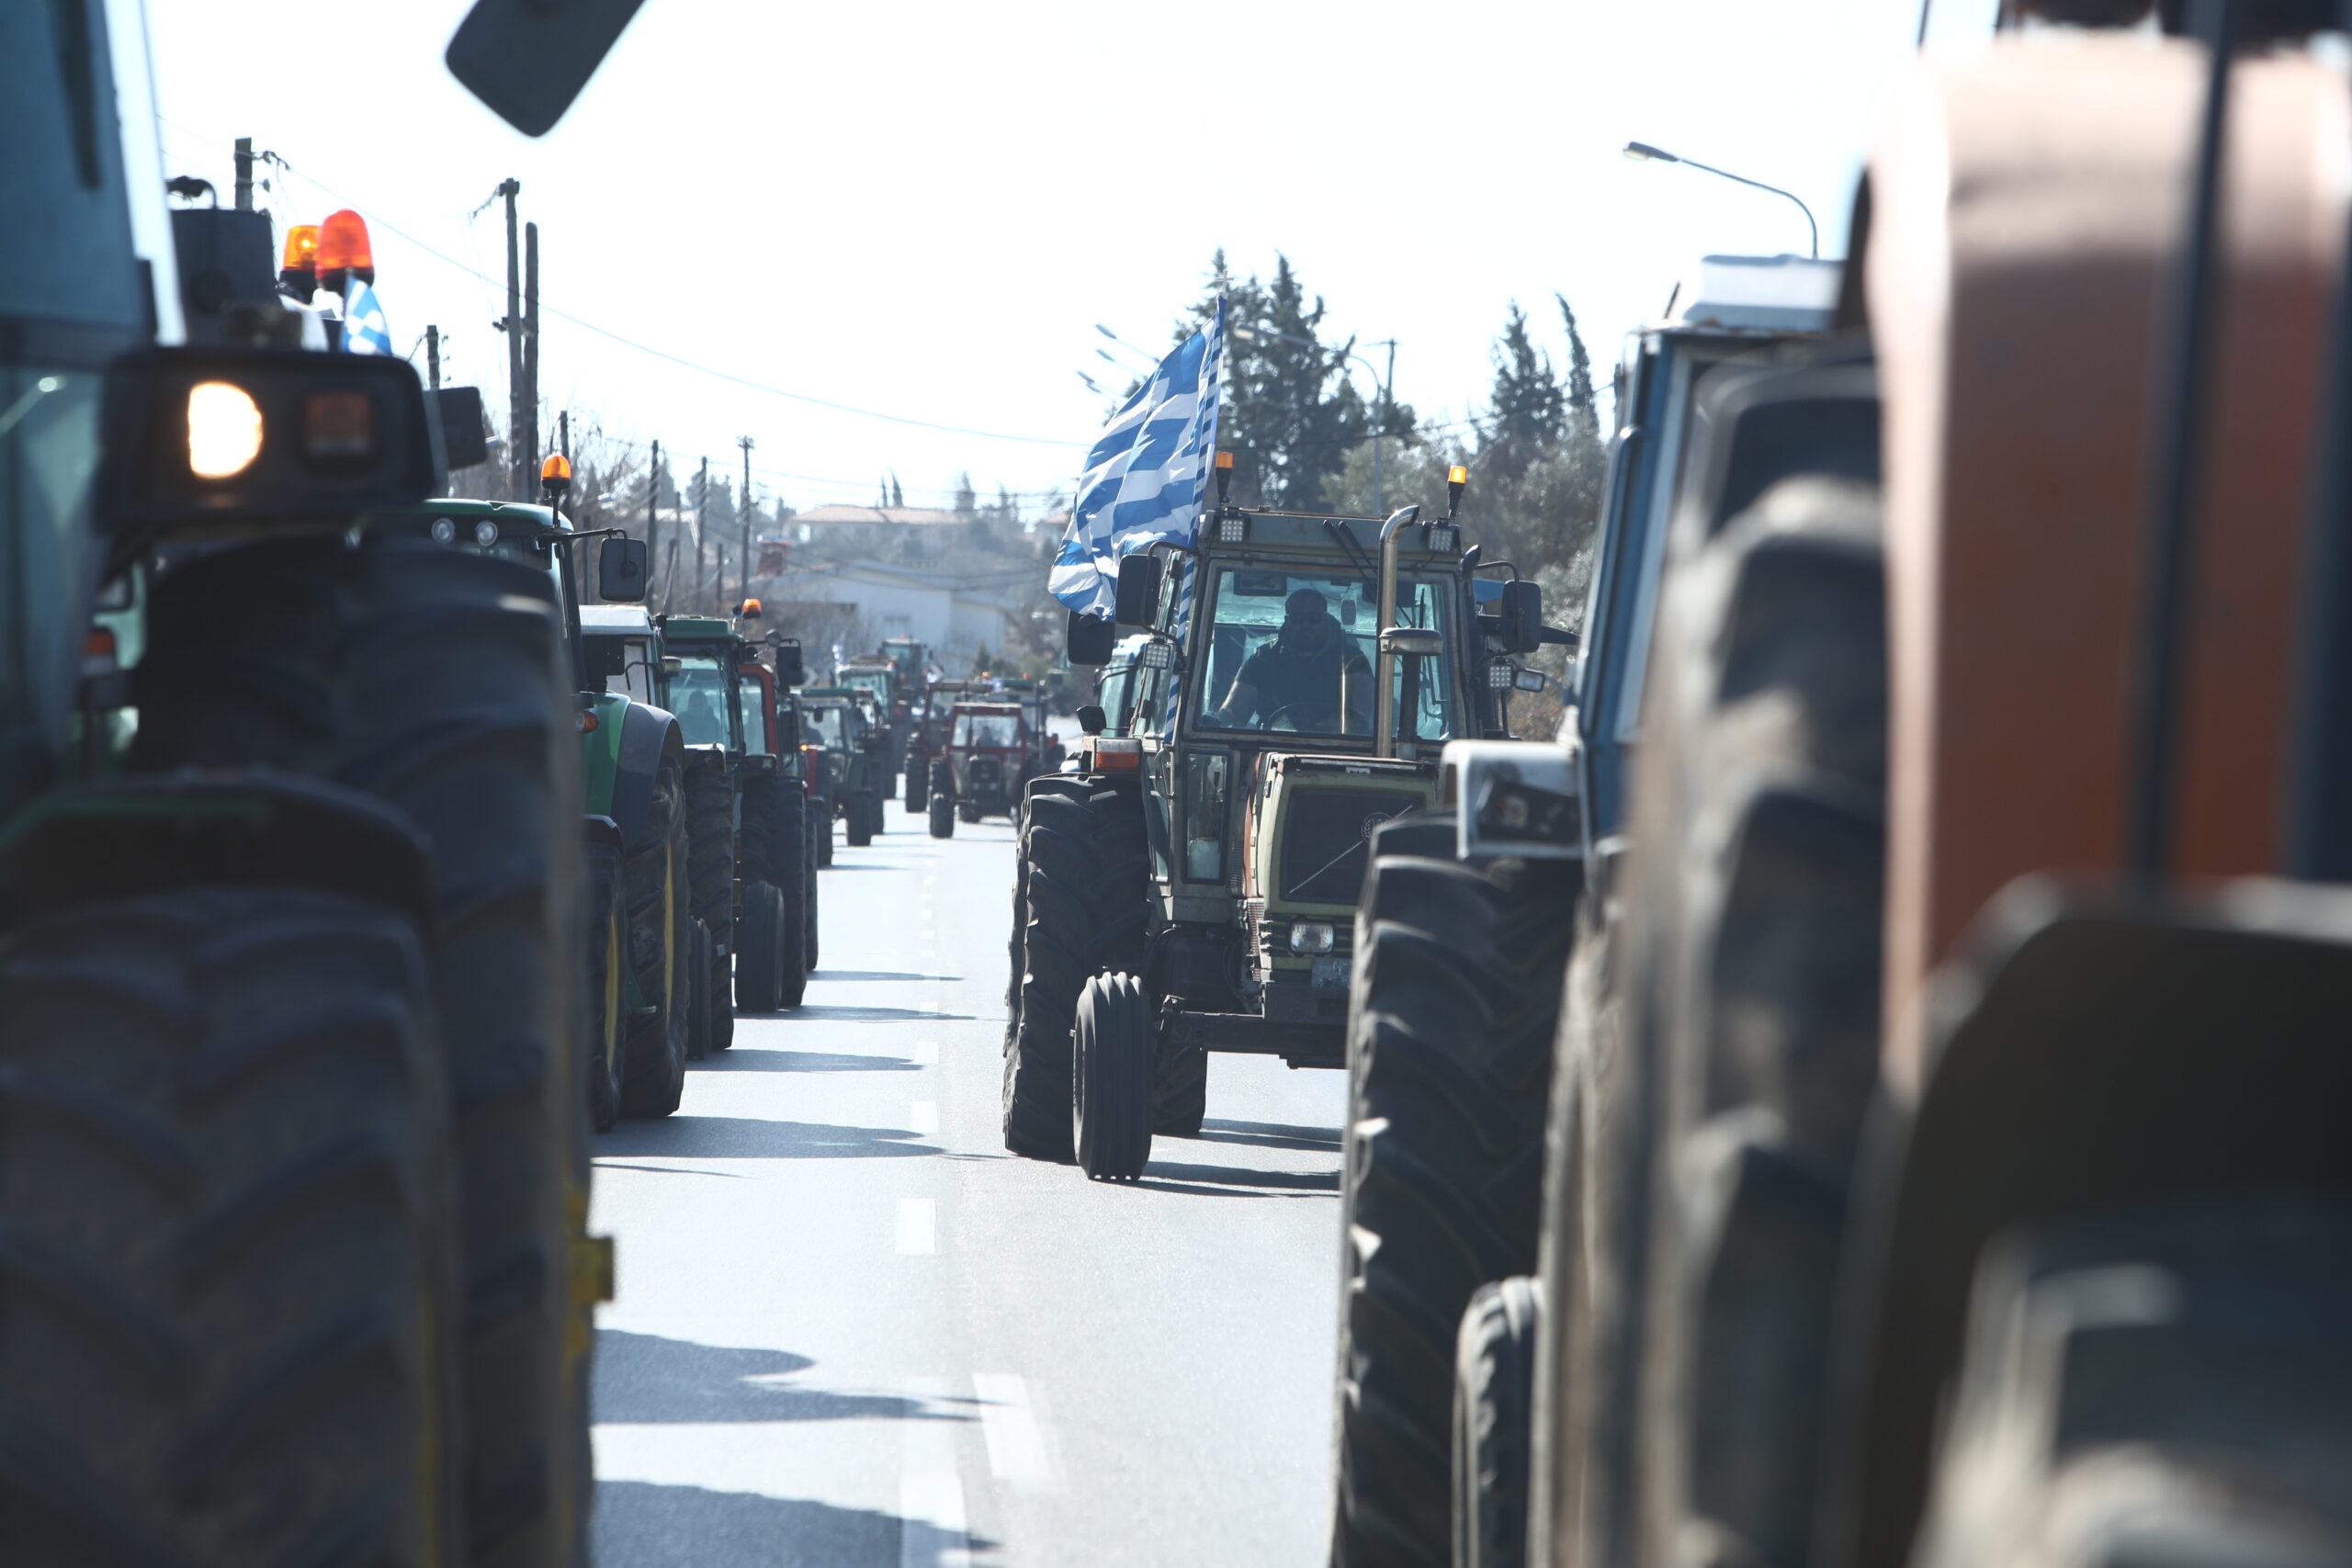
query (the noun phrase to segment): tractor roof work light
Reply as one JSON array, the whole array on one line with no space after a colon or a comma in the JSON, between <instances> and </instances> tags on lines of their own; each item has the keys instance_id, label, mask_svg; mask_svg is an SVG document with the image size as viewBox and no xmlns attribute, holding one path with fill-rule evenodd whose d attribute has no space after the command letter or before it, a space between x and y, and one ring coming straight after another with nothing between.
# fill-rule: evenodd
<instances>
[{"instance_id":1,"label":"tractor roof work light","mask_svg":"<svg viewBox=\"0 0 2352 1568\"><path fill-rule=\"evenodd\" d=\"M332 213L318 228L314 262L321 285L339 292L349 277L371 284L376 280L370 237L364 220L356 211L346 209Z\"/></svg>"}]
</instances>

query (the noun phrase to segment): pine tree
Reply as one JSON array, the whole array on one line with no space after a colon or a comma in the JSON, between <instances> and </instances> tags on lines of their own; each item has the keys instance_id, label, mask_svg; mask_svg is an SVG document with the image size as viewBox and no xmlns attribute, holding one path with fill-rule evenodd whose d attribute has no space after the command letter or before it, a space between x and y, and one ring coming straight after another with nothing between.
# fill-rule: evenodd
<instances>
[{"instance_id":1,"label":"pine tree","mask_svg":"<svg viewBox=\"0 0 2352 1568\"><path fill-rule=\"evenodd\" d=\"M1523 310L1514 300L1510 305L1504 328L1492 351L1496 370L1488 412L1483 423L1479 467L1494 478L1516 480L1565 430L1566 422L1566 399L1547 355L1533 344Z\"/></svg>"},{"instance_id":2,"label":"pine tree","mask_svg":"<svg viewBox=\"0 0 2352 1568\"><path fill-rule=\"evenodd\" d=\"M1597 442L1600 430L1589 356L1581 338L1573 309L1563 294L1555 293L1562 315L1570 354L1570 368L1567 386L1567 410L1571 423L1588 438Z\"/></svg>"}]
</instances>

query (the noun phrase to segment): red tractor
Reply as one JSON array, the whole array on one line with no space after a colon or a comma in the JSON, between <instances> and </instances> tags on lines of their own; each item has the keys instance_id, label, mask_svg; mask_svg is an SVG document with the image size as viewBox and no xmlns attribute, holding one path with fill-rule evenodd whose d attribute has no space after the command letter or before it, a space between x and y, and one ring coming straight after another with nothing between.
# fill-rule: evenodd
<instances>
[{"instance_id":1,"label":"red tractor","mask_svg":"<svg viewBox=\"0 0 2352 1568\"><path fill-rule=\"evenodd\" d=\"M932 764L929 784L929 831L933 838L952 838L956 819L974 824L989 815L1012 816L1035 766L1029 725L1022 705L1014 702L956 702L950 710L945 748Z\"/></svg>"}]
</instances>

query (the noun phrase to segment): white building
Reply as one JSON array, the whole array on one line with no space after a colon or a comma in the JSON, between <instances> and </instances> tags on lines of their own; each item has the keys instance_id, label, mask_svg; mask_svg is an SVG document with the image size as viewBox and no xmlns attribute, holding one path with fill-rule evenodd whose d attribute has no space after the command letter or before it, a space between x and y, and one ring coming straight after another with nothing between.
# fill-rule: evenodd
<instances>
[{"instance_id":1,"label":"white building","mask_svg":"<svg viewBox=\"0 0 2352 1568\"><path fill-rule=\"evenodd\" d=\"M978 651L1001 649L1012 640L1017 622L1032 609L1043 581L1034 562L975 574L929 570L867 558L795 568L754 581L752 591L763 601L767 625L801 638L813 664L820 661L836 643L848 654L874 652L888 637L917 637L951 672L961 673Z\"/></svg>"}]
</instances>

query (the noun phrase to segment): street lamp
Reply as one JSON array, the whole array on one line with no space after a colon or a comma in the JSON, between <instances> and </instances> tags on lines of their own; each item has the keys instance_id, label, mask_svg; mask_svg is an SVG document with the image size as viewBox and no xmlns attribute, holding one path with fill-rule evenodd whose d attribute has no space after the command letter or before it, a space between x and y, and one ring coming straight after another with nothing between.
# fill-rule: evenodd
<instances>
[{"instance_id":1,"label":"street lamp","mask_svg":"<svg viewBox=\"0 0 2352 1568\"><path fill-rule=\"evenodd\" d=\"M1398 340L1374 340L1367 345L1386 347L1386 375L1353 348L1340 351L1363 367L1374 378L1380 395L1374 433L1374 515L1385 515L1383 476L1383 453L1385 427L1391 402L1395 355ZM1274 339L1329 352L1327 346L1316 340L1295 334L1237 324L1230 329L1234 336L1249 342L1261 337Z\"/></svg>"},{"instance_id":2,"label":"street lamp","mask_svg":"<svg viewBox=\"0 0 2352 1568\"><path fill-rule=\"evenodd\" d=\"M1818 228L1810 208L1791 191L1696 161L1679 156L1652 145L1638 141L1628 141L1623 149L1623 155L1631 161L1678 164L1782 197L1795 204L1805 218L1811 237L1811 253L1813 259L1819 260Z\"/></svg>"}]
</instances>

